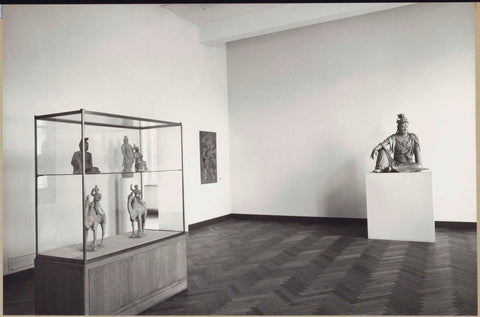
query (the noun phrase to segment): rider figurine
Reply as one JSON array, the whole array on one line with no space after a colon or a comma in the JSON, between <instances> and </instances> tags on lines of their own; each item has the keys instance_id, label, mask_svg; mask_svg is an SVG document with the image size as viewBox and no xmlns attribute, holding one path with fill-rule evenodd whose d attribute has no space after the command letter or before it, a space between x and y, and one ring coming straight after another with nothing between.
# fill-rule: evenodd
<instances>
[{"instance_id":1,"label":"rider figurine","mask_svg":"<svg viewBox=\"0 0 480 317\"><path fill-rule=\"evenodd\" d=\"M105 214L101 206L100 201L102 197L102 194L101 194L97 185L95 185L91 192L91 196L93 197L93 206L96 213L102 216L105 216Z\"/></svg>"},{"instance_id":2,"label":"rider figurine","mask_svg":"<svg viewBox=\"0 0 480 317\"><path fill-rule=\"evenodd\" d=\"M135 185L133 189L131 184L130 186L130 190L135 194L135 198L137 201L139 203L144 206L145 206L145 201L144 201L142 196L142 192L138 187L138 185Z\"/></svg>"}]
</instances>

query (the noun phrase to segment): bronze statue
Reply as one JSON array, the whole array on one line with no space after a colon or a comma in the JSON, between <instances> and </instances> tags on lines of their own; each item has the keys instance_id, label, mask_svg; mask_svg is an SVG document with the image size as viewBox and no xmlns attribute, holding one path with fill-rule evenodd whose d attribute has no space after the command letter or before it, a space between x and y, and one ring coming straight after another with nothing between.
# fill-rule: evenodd
<instances>
[{"instance_id":1,"label":"bronze statue","mask_svg":"<svg viewBox=\"0 0 480 317\"><path fill-rule=\"evenodd\" d=\"M84 226L85 230L86 240L88 239L88 230L92 230L93 234L93 240L90 246L91 250L94 251L96 250L96 231L99 223L102 229L102 235L100 243L98 246L102 246L105 230L106 216L101 206L100 201L102 196L97 185L95 185L91 192L93 199L91 203L89 199L89 195L86 196L84 204L85 208L85 213Z\"/></svg>"},{"instance_id":2,"label":"bronze statue","mask_svg":"<svg viewBox=\"0 0 480 317\"><path fill-rule=\"evenodd\" d=\"M85 148L85 164L86 166L85 173L90 174L95 174L100 173L99 169L97 167L93 167L92 158L92 156L90 152L88 152L88 146L89 148L88 139L90 138L84 138ZM76 151L73 155L71 162L71 164L73 167L73 173L76 174L82 174L82 152L83 154L82 147L82 141L80 141L79 145L80 151Z\"/></svg>"},{"instance_id":3,"label":"bronze statue","mask_svg":"<svg viewBox=\"0 0 480 317\"><path fill-rule=\"evenodd\" d=\"M143 155L141 154L138 146L134 145L133 148L133 156L135 160L135 168L136 172L141 172L149 170L147 168L146 161L143 160Z\"/></svg>"},{"instance_id":4,"label":"bronze statue","mask_svg":"<svg viewBox=\"0 0 480 317\"><path fill-rule=\"evenodd\" d=\"M133 189L131 184L130 187L131 192L127 199L127 207L130 217L132 229L132 235L129 237L135 238L139 238L143 237L144 233L145 220L147 213L147 209L146 204L142 197L142 193L140 189L139 189L137 184ZM134 226L135 220L137 223L137 234L135 234Z\"/></svg>"},{"instance_id":5,"label":"bronze statue","mask_svg":"<svg viewBox=\"0 0 480 317\"><path fill-rule=\"evenodd\" d=\"M124 178L129 178L133 177L132 168L133 163L134 161L134 157L133 148L128 142L128 137L124 136L123 142L124 142L121 147L121 149L123 156L123 162L122 167L123 165L122 176Z\"/></svg>"},{"instance_id":6,"label":"bronze statue","mask_svg":"<svg viewBox=\"0 0 480 317\"><path fill-rule=\"evenodd\" d=\"M417 172L428 168L423 168L420 153L420 146L418 137L413 133L408 133L408 120L404 114L398 114L397 125L397 132L386 139L374 148L371 154L371 158L373 159L377 156L375 169L372 171L377 173L392 172Z\"/></svg>"}]
</instances>

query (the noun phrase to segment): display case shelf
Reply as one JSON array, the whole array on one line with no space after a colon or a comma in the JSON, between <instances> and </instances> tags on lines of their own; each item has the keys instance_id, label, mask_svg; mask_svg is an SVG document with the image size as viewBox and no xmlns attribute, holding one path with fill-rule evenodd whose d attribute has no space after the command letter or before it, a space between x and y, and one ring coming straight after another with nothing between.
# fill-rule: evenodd
<instances>
[{"instance_id":1,"label":"display case shelf","mask_svg":"<svg viewBox=\"0 0 480 317\"><path fill-rule=\"evenodd\" d=\"M152 170L137 172L130 172L134 174L138 174L143 173L143 174L154 173L175 172L182 172L182 169L172 169L168 170ZM81 174L76 174L68 173L58 174L52 173L54 174L38 174L37 177L48 176L81 176ZM100 172L101 173L89 174L85 174L85 176L94 175L120 175L124 173L122 172L108 172L104 173Z\"/></svg>"}]
</instances>

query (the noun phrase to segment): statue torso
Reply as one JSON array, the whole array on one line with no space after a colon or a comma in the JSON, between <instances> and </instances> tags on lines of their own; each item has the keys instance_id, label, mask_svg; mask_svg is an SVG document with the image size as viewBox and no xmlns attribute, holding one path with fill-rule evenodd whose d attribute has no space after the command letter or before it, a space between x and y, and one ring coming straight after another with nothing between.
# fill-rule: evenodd
<instances>
[{"instance_id":1,"label":"statue torso","mask_svg":"<svg viewBox=\"0 0 480 317\"><path fill-rule=\"evenodd\" d=\"M384 141L384 145L389 145L391 150L393 153L393 159L399 164L414 163L415 148L418 147L418 140L415 134L411 133L407 133L406 135L394 134L389 137Z\"/></svg>"}]
</instances>

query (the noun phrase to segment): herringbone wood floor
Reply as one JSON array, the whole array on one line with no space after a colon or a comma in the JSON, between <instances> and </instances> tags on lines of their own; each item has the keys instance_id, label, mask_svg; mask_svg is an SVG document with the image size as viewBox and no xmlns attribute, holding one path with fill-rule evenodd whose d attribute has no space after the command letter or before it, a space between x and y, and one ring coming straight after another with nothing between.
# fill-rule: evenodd
<instances>
[{"instance_id":1,"label":"herringbone wood floor","mask_svg":"<svg viewBox=\"0 0 480 317\"><path fill-rule=\"evenodd\" d=\"M328 224L275 221L230 219L225 221L190 232L188 236L188 290L150 308L142 313L152 315L186 314L190 315L231 314L307 315L340 314L452 315L477 315L476 229L436 229L436 242L432 243L368 240L365 224ZM33 299L33 274L28 273L18 278L4 281L4 314L34 314Z\"/></svg>"},{"instance_id":2,"label":"herringbone wood floor","mask_svg":"<svg viewBox=\"0 0 480 317\"><path fill-rule=\"evenodd\" d=\"M246 220L232 219L199 229L188 235L188 290L146 310L141 314L165 315L169 314L274 315L376 314L413 315L477 315L476 230L436 229L436 242L432 243L368 240L365 225L345 224L321 224L295 223L282 221Z\"/></svg>"}]
</instances>

